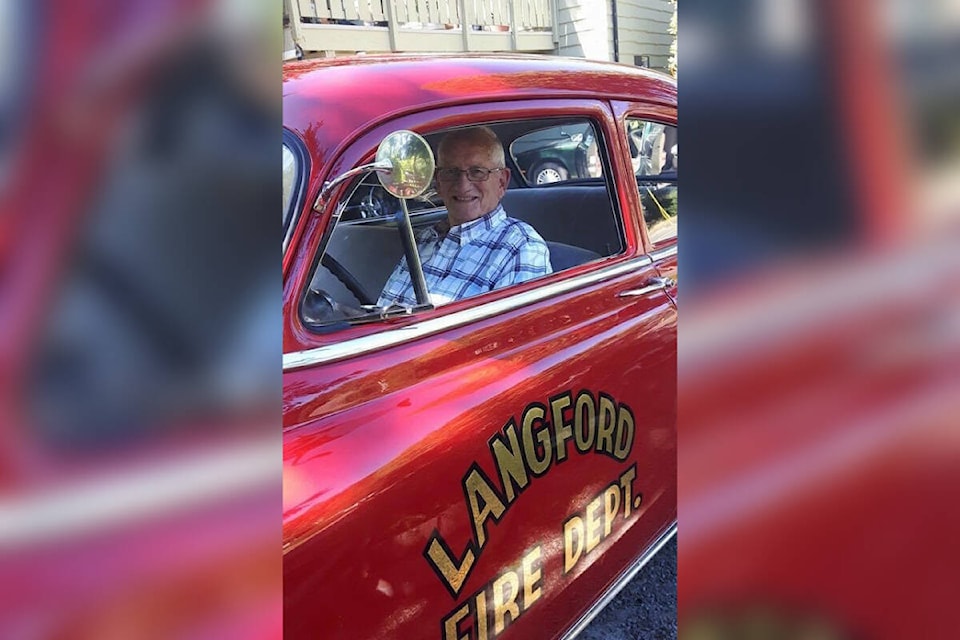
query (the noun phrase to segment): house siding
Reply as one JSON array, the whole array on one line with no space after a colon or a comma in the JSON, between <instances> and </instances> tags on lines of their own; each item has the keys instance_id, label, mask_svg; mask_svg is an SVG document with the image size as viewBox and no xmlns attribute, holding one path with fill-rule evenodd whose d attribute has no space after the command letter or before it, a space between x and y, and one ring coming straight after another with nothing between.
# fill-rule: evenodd
<instances>
[{"instance_id":1,"label":"house siding","mask_svg":"<svg viewBox=\"0 0 960 640\"><path fill-rule=\"evenodd\" d=\"M670 54L669 50L673 38L668 32L669 24L673 14L674 6L669 0L617 0L620 62L633 64L635 56L649 55L650 67L663 70L667 68Z\"/></svg>"},{"instance_id":2,"label":"house siding","mask_svg":"<svg viewBox=\"0 0 960 640\"><path fill-rule=\"evenodd\" d=\"M650 67L663 70L667 68L672 37L668 32L674 6L669 0L617 0L617 18L619 49L619 61L633 65L635 56L649 56ZM575 56L601 60L614 60L612 5L610 0L558 0L557 53L563 56Z\"/></svg>"}]
</instances>

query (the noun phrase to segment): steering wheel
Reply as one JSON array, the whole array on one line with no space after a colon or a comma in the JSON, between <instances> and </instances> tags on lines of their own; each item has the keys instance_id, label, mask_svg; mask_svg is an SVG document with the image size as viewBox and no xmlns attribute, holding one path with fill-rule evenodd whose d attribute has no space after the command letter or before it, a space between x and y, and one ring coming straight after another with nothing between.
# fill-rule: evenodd
<instances>
[{"instance_id":1,"label":"steering wheel","mask_svg":"<svg viewBox=\"0 0 960 640\"><path fill-rule=\"evenodd\" d=\"M377 297L372 296L361 282L351 273L337 260L328 253L324 253L320 263L331 272L363 305L376 305L377 301Z\"/></svg>"},{"instance_id":2,"label":"steering wheel","mask_svg":"<svg viewBox=\"0 0 960 640\"><path fill-rule=\"evenodd\" d=\"M377 187L373 187L363 197L359 206L361 218L379 218L387 215L387 207L384 195L384 189Z\"/></svg>"}]
</instances>

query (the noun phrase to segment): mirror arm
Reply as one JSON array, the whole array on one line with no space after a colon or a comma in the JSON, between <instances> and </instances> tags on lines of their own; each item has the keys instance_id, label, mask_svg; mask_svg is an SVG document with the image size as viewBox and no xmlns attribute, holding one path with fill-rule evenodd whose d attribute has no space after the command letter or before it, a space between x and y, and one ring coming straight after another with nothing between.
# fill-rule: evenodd
<instances>
[{"instance_id":1,"label":"mirror arm","mask_svg":"<svg viewBox=\"0 0 960 640\"><path fill-rule=\"evenodd\" d=\"M416 242L405 198L401 200L401 218L398 225L411 279L418 305L429 305L430 301L424 276L417 248Z\"/></svg>"},{"instance_id":2,"label":"mirror arm","mask_svg":"<svg viewBox=\"0 0 960 640\"><path fill-rule=\"evenodd\" d=\"M388 161L383 161L366 164L356 167L338 176L333 180L325 182L313 206L314 212L320 212L330 192L337 186L343 182L357 175L370 171L374 171L388 173L392 171L392 164Z\"/></svg>"}]
</instances>

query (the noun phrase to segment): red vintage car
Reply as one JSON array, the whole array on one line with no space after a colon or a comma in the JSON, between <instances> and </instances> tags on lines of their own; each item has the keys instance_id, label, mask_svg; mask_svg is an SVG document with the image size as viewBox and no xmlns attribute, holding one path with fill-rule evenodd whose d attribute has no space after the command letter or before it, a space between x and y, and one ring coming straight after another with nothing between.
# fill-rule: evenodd
<instances>
[{"instance_id":1,"label":"red vintage car","mask_svg":"<svg viewBox=\"0 0 960 640\"><path fill-rule=\"evenodd\" d=\"M560 638L575 635L676 531L676 319L676 84L670 77L626 66L538 56L371 57L293 62L284 72L283 525L285 638ZM427 299L412 307L377 307L377 297L398 261L411 250L410 234L446 218L438 193L428 187L416 196L390 189L377 149L394 132L415 132L424 142L424 162L432 162L441 135L453 129L483 124L493 129L503 144L511 179L502 203L508 214L533 226L548 244L553 274L443 305ZM595 150L589 174L539 185L517 161L518 148L526 152L539 140L567 136L574 147L589 136Z\"/></svg>"}]
</instances>

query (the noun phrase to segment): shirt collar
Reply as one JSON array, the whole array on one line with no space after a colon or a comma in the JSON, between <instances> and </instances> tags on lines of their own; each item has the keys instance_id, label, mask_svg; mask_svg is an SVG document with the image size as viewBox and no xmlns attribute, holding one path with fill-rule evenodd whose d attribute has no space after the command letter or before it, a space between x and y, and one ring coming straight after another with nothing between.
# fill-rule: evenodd
<instances>
[{"instance_id":1,"label":"shirt collar","mask_svg":"<svg viewBox=\"0 0 960 640\"><path fill-rule=\"evenodd\" d=\"M459 243L461 246L482 235L502 223L507 217L502 205L498 205L495 209L481 217L450 228L447 234L453 239L459 238ZM446 225L445 220L442 224Z\"/></svg>"}]
</instances>

